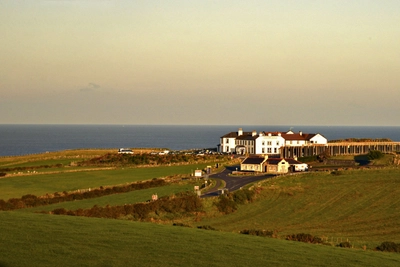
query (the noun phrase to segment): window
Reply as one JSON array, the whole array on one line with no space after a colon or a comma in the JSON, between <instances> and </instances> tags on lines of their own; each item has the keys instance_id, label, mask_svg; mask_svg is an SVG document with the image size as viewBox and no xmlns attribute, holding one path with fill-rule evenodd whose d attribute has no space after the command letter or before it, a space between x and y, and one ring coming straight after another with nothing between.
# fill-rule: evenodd
<instances>
[{"instance_id":1,"label":"window","mask_svg":"<svg viewBox=\"0 0 400 267\"><path fill-rule=\"evenodd\" d=\"M263 147L262 149L262 154L266 153L265 152L265 149Z\"/></svg>"},{"instance_id":2,"label":"window","mask_svg":"<svg viewBox=\"0 0 400 267\"><path fill-rule=\"evenodd\" d=\"M276 145L279 146L279 141L278 142L277 140Z\"/></svg>"},{"instance_id":3,"label":"window","mask_svg":"<svg viewBox=\"0 0 400 267\"><path fill-rule=\"evenodd\" d=\"M229 141L230 140L226 139L226 143L229 143Z\"/></svg>"},{"instance_id":4,"label":"window","mask_svg":"<svg viewBox=\"0 0 400 267\"><path fill-rule=\"evenodd\" d=\"M277 151L277 148L274 148L274 152L276 155Z\"/></svg>"},{"instance_id":5,"label":"window","mask_svg":"<svg viewBox=\"0 0 400 267\"><path fill-rule=\"evenodd\" d=\"M267 148L267 153L271 153L271 148Z\"/></svg>"},{"instance_id":6,"label":"window","mask_svg":"<svg viewBox=\"0 0 400 267\"><path fill-rule=\"evenodd\" d=\"M265 144L264 140L262 143L263 147Z\"/></svg>"},{"instance_id":7,"label":"window","mask_svg":"<svg viewBox=\"0 0 400 267\"><path fill-rule=\"evenodd\" d=\"M267 145L271 146L269 145L272 145L272 143L273 142L269 141L268 140Z\"/></svg>"}]
</instances>

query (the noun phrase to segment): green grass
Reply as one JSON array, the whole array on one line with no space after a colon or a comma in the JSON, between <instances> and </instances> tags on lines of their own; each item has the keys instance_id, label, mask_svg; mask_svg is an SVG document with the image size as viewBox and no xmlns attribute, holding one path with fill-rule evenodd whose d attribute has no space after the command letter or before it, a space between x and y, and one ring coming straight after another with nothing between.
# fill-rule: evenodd
<instances>
[{"instance_id":1,"label":"green grass","mask_svg":"<svg viewBox=\"0 0 400 267\"><path fill-rule=\"evenodd\" d=\"M296 242L242 235L234 233L201 230L190 228L117 220L12 212L0 212L0 223L2 231L0 238L0 265L5 266L159 266L400 266L400 255L396 254L337 248L319 245L312 245Z\"/></svg>"},{"instance_id":2,"label":"green grass","mask_svg":"<svg viewBox=\"0 0 400 267\"><path fill-rule=\"evenodd\" d=\"M384 241L400 242L400 180L400 169L383 169L381 170L364 170L340 172L336 175L325 173L313 173L296 176L289 176L266 180L259 189L258 200L251 204L239 207L238 211L232 214L210 218L205 217L202 221L194 224L200 225L205 224L218 229L235 232L246 229L255 229L276 230L281 237L290 234L307 233L326 238L330 242L345 241L349 240L355 247L360 248L365 245L370 249Z\"/></svg>"},{"instance_id":3,"label":"green grass","mask_svg":"<svg viewBox=\"0 0 400 267\"><path fill-rule=\"evenodd\" d=\"M46 206L0 213L0 266L252 266L400 266L400 254L370 251L384 241L400 242L400 168L341 171L333 173L307 173L296 176L283 176L256 183L257 199L251 204L243 205L234 213L224 216L217 211L212 199L204 199L204 205L207 212L185 218L175 217L174 221L191 225L195 228L179 227L160 225L119 220L63 216L33 213L37 211L48 211L58 208L73 209L141 202L150 199L153 193L163 196L193 189L193 182L175 184L85 200L62 203ZM177 174L188 174L211 163L195 165L84 171L64 172L73 168L50 168L54 173L12 177L0 179L0 200L27 194L43 195L50 193L121 184ZM322 245L313 245L282 240L287 234L308 233L324 238L331 244L349 240L355 249L345 249ZM31 158L0 158L0 166L26 163L35 164L58 161L55 157L78 155L68 151L63 154L58 152L48 158L39 155ZM241 229L261 229L278 231L279 239L265 238L237 234ZM100 151L81 151L79 158L90 157ZM208 225L222 231L210 231L195 229L202 225ZM367 251L362 250L363 245L367 247Z\"/></svg>"},{"instance_id":4,"label":"green grass","mask_svg":"<svg viewBox=\"0 0 400 267\"><path fill-rule=\"evenodd\" d=\"M101 170L74 172L63 172L47 174L41 174L25 176L19 176L0 179L0 199L7 200L10 198L21 197L22 195L31 194L39 196L49 193L78 190L79 189L96 188L102 186L115 185L145 180L177 174L191 174L196 168L201 169L210 164L202 164L175 166L154 167L142 168L124 168L109 170Z\"/></svg>"}]
</instances>

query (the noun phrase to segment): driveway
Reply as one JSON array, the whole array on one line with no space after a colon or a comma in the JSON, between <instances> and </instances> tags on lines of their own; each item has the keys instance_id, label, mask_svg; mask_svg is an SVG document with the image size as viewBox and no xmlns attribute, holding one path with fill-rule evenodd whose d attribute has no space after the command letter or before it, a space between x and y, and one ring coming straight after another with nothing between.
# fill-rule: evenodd
<instances>
[{"instance_id":1,"label":"driveway","mask_svg":"<svg viewBox=\"0 0 400 267\"><path fill-rule=\"evenodd\" d=\"M219 173L210 175L209 178L214 179L217 181L216 185L206 193L202 197L218 196L218 189L222 184L221 180L225 182L226 186L225 187L231 192L235 191L248 184L258 181L267 179L275 176L276 175L269 174L258 176L250 175L252 176L229 176L232 172L239 168L239 166L233 166L225 168L225 170Z\"/></svg>"}]
</instances>

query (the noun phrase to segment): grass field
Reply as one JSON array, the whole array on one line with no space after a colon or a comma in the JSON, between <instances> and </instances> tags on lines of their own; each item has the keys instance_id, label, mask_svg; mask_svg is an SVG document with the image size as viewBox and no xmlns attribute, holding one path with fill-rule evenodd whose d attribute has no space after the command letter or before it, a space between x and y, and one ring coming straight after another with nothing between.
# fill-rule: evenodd
<instances>
[{"instance_id":1,"label":"grass field","mask_svg":"<svg viewBox=\"0 0 400 267\"><path fill-rule=\"evenodd\" d=\"M19 176L0 179L0 199L6 200L10 198L21 197L22 195L31 194L39 196L56 192L71 191L81 189L96 188L101 186L116 185L138 181L147 180L154 178L164 177L175 174L191 174L197 169L202 169L209 164L196 164L194 165L168 166L160 167L138 168L123 168L107 170L80 171L72 172L58 172L47 174L34 174L27 176Z\"/></svg>"},{"instance_id":2,"label":"grass field","mask_svg":"<svg viewBox=\"0 0 400 267\"><path fill-rule=\"evenodd\" d=\"M285 176L267 180L259 185L259 197L254 203L244 206L240 206L237 212L224 216L219 216L212 218L205 218L197 224L206 224L218 229L235 232L246 229L255 229L276 230L281 237L290 234L307 233L326 238L330 242L349 241L356 247L360 248L365 245L371 249L375 247L384 241L400 242L400 201L399 197L400 191L400 169L382 169L380 170L359 170L338 172L334 174L328 173L312 173L295 176Z\"/></svg>"},{"instance_id":3,"label":"grass field","mask_svg":"<svg viewBox=\"0 0 400 267\"><path fill-rule=\"evenodd\" d=\"M258 193L254 202L239 206L237 211L226 216L218 212L212 198L203 200L204 213L189 217L171 216L171 221L158 221L164 225L124 220L102 219L34 213L40 211L49 211L59 208L71 209L90 208L94 206L119 205L146 201L156 192L160 197L191 190L200 182L189 180L161 187L139 190L89 199L0 213L0 266L240 266L400 266L400 254L371 251L385 240L400 243L400 168L390 168L307 173L294 176L282 176L257 183L254 187ZM50 193L122 184L177 174L189 174L210 164L205 164L138 168L121 168L84 170L88 167L79 167L73 172L65 171L73 167L49 168L49 174L35 174L0 178L0 200L29 194L42 195ZM68 157L74 158L78 155L68 151L64 155L60 152L50 157L35 155L34 159L15 157L8 159L0 158L0 164L11 166L39 166L64 160ZM304 233L322 237L328 245L313 245L284 240L286 235ZM279 238L265 238L238 234L245 229L274 230ZM76 151L80 158L91 157L100 151ZM337 248L333 246L343 241L349 241L354 249ZM211 226L219 231L199 230L196 226ZM182 222L192 227L173 227L172 222Z\"/></svg>"},{"instance_id":4,"label":"grass field","mask_svg":"<svg viewBox=\"0 0 400 267\"><path fill-rule=\"evenodd\" d=\"M320 245L313 245L276 239L242 235L225 232L211 231L182 227L160 225L119 220L102 219L66 216L56 216L30 213L10 212L0 212L0 223L2 231L0 238L0 265L7 266L158 266L398 266L400 262L400 254L384 253L331 247Z\"/></svg>"}]
</instances>

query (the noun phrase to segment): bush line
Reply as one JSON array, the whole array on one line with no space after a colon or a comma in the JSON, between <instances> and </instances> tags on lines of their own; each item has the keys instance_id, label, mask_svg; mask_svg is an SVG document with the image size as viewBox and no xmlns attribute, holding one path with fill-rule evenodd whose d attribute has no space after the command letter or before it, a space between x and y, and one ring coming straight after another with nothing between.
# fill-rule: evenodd
<instances>
[{"instance_id":1,"label":"bush line","mask_svg":"<svg viewBox=\"0 0 400 267\"><path fill-rule=\"evenodd\" d=\"M87 191L83 192L77 192L69 193L64 191L63 193L54 193L54 196L52 197L48 195L40 197L30 194L25 195L20 198L12 198L7 201L0 199L0 210L4 211L42 206L54 204L63 202L88 199L100 197L108 195L122 193L126 193L131 191L151 188L156 187L164 186L168 183L163 179L159 179L155 178L152 180L138 183L138 182L133 183L125 185L116 186L110 187L105 188L101 186L100 188Z\"/></svg>"},{"instance_id":2,"label":"bush line","mask_svg":"<svg viewBox=\"0 0 400 267\"><path fill-rule=\"evenodd\" d=\"M184 213L198 212L203 210L203 205L200 198L197 197L194 193L186 192L187 193L182 193L177 196L165 197L160 198L157 200L145 203L126 204L124 205L100 207L96 205L89 209L67 210L63 208L58 208L48 213L52 214L61 215L79 216L103 218L108 218L117 219L123 217L127 217L131 219L141 221L150 218L150 214L154 213L155 216L159 216L163 213L181 214Z\"/></svg>"}]
</instances>

